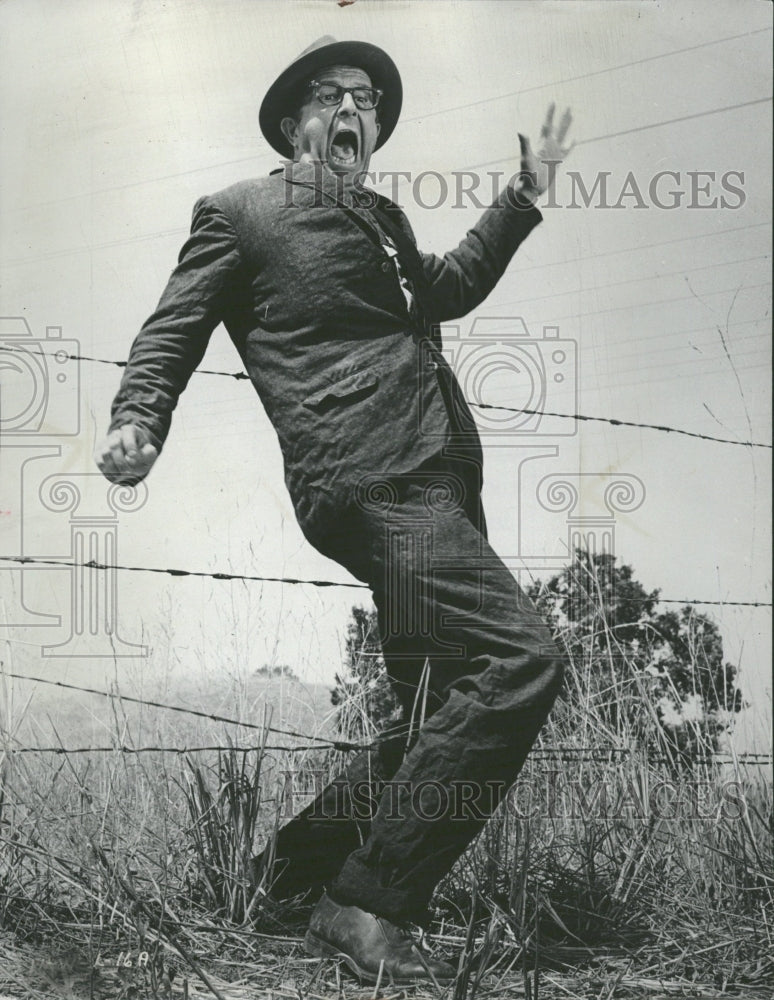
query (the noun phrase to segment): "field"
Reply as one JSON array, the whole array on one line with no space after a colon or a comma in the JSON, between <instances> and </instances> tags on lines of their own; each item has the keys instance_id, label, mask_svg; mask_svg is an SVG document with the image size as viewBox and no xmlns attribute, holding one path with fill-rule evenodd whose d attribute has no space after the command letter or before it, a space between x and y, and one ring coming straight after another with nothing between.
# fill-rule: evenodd
<instances>
[{"instance_id":1,"label":"field","mask_svg":"<svg viewBox=\"0 0 774 1000\"><path fill-rule=\"evenodd\" d=\"M594 661L575 655L564 695L511 796L437 890L428 946L457 965L458 979L446 991L364 987L337 966L306 957L301 942L310 901L281 906L251 881L250 859L290 812L305 803L315 773L335 774L346 752L327 745L336 735L328 689L287 678L266 679L247 672L174 685L140 677L120 685L125 697L108 698L40 685L31 704L24 703L30 687L0 676L4 696L0 846L0 997L125 1000L155 997L288 998L445 997L449 1000L678 997L771 997L774 989L774 925L770 771L731 757L679 762L664 745L643 742L641 731L603 711ZM254 729L154 707L152 700L253 723ZM56 748L103 749L62 755ZM49 752L17 752L24 746L49 747Z\"/></svg>"}]
</instances>

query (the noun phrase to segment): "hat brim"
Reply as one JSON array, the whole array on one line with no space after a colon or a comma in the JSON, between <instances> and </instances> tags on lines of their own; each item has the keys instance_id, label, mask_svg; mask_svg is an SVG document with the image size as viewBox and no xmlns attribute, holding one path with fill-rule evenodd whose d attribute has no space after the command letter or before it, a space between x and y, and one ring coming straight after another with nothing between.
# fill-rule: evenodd
<instances>
[{"instance_id":1,"label":"hat brim","mask_svg":"<svg viewBox=\"0 0 774 1000\"><path fill-rule=\"evenodd\" d=\"M402 102L402 83L397 67L388 54L371 43L359 41L338 41L320 47L301 56L278 77L266 93L259 112L259 122L262 133L271 146L283 157L292 158L295 152L281 130L282 119L296 112L303 96L303 87L317 70L334 65L347 65L359 68L368 73L372 85L383 92L377 111L380 130L374 149L379 149L391 135L399 118Z\"/></svg>"}]
</instances>

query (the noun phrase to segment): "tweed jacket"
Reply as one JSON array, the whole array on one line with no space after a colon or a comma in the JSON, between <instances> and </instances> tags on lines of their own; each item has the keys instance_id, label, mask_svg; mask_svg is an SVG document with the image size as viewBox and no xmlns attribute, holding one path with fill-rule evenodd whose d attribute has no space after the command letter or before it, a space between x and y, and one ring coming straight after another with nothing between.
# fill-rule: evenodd
<instances>
[{"instance_id":1,"label":"tweed jacket","mask_svg":"<svg viewBox=\"0 0 774 1000\"><path fill-rule=\"evenodd\" d=\"M159 451L164 444L177 400L204 354L212 330L223 321L277 433L284 458L285 478L302 529L313 541L330 517L341 516L359 480L367 476L411 471L456 439L481 456L472 418L440 349L438 324L467 314L486 298L503 273L518 246L542 217L528 202L515 205L502 194L455 250L442 257L419 252L406 216L393 202L367 190L344 196L335 176L320 164L293 164L263 178L241 182L196 202L189 237L157 307L135 339L112 411L111 430L131 422L145 430ZM409 309L395 266L383 247L385 233L396 246L401 269L410 279L414 301Z\"/></svg>"}]
</instances>

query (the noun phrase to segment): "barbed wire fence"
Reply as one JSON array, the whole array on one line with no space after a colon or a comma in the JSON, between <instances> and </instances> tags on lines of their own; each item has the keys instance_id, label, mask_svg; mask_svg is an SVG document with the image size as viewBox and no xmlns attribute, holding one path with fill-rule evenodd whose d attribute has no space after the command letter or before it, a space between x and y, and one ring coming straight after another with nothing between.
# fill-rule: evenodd
<instances>
[{"instance_id":1,"label":"barbed wire fence","mask_svg":"<svg viewBox=\"0 0 774 1000\"><path fill-rule=\"evenodd\" d=\"M484 403L466 399L467 404L483 410L495 410L530 416L549 417L570 420L577 422L594 422L603 423L616 427L627 427L680 435L716 443L752 448L772 449L772 443L724 438L690 430L656 423L631 421L619 418L576 413L564 413L540 409ZM56 357L61 360L82 361L125 368L128 362L71 353L64 351L52 352L34 351L6 344L3 349L18 353L26 353L46 357ZM245 371L231 372L197 368L192 374L226 377L239 381L251 381Z\"/></svg>"},{"instance_id":2,"label":"barbed wire fence","mask_svg":"<svg viewBox=\"0 0 774 1000\"><path fill-rule=\"evenodd\" d=\"M323 737L273 726L267 723L256 723L153 700L15 672L0 671L1 675L10 679L42 684L183 714L250 730L307 741L307 745L296 744L272 745L266 743L238 746L232 743L222 744L172 746L162 745L136 747L119 744L98 747L26 746L5 746L5 752L12 754L45 753L62 755L96 753L121 753L130 755L161 752L180 754L199 752L228 752L243 753L277 751L294 753L317 749L327 749L345 752L360 752L377 750L382 740L360 743ZM552 758L598 760L631 755L635 752L632 747L603 746L582 747L543 746L534 749L530 756ZM771 753L721 751L703 759L764 763L772 759ZM390 729L386 738L392 739L409 734L411 726L395 726ZM669 760L665 754L647 754L650 760Z\"/></svg>"},{"instance_id":3,"label":"barbed wire fence","mask_svg":"<svg viewBox=\"0 0 774 1000\"><path fill-rule=\"evenodd\" d=\"M325 738L145 699L2 670L6 678L43 684L181 713L226 724L307 742L293 745L236 746L216 744L197 746L152 746L134 747L121 744L101 747L34 747L5 745L5 753L14 755L32 753L64 754L107 753L138 754L156 752L183 754L202 751L248 753L263 750L299 753L313 748L352 752L361 752L376 749L380 742L360 743ZM292 586L305 585L320 588L336 587L369 590L367 583L222 572L209 572L177 567L152 567L100 562L95 560L79 561L18 555L0 557L0 562L97 571L117 571L212 579L218 581L266 582ZM468 404L482 410L494 410L572 420L578 422L597 422L620 428L634 428L669 434L681 435L711 443L750 448L772 449L772 445L765 442L725 438L662 424L631 421L613 417L549 411L483 403L467 400ZM612 757L633 753L631 748L607 747L543 747L534 750L532 756L565 759ZM656 603L700 606L772 608L772 601L750 600L711 600L699 598L674 598L657 596ZM114 366L123 369L128 362L83 355L66 353L65 360ZM239 381L250 381L246 373L197 368L193 374L230 378ZM773 755L764 753L729 753L729 760L765 764ZM3 349L62 359L62 352L31 351L25 347L16 348L9 344ZM391 736L400 735L399 731L391 730ZM651 596L639 599L650 602Z\"/></svg>"},{"instance_id":4,"label":"barbed wire fence","mask_svg":"<svg viewBox=\"0 0 774 1000\"><path fill-rule=\"evenodd\" d=\"M0 659L0 683L6 679L33 684L44 684L116 701L133 703L203 719L250 732L260 732L260 742L238 745L229 738L223 742L192 745L127 745L123 742L100 746L22 746L0 728L0 764L19 755L50 755L55 758L100 754L132 757L147 754L174 754L183 757L198 753L262 754L269 751L296 755L316 750L346 753L365 752L379 747L379 739L371 743L354 743L248 721L148 699L5 670ZM319 580L220 572L203 572L188 568L117 565L93 560L82 562L21 556L0 556L1 562L89 570L95 572L113 570L125 572L163 574L173 577L197 577L215 580L273 583L285 586L341 587L367 590L366 584L329 580ZM722 437L660 423L636 422L610 416L581 413L562 413L469 401L469 405L483 411L491 410L622 428L628 428L688 438L718 445L770 450L772 445L765 442ZM537 745L530 753L531 759L555 762L588 761L613 763L640 752L647 753L647 748L604 745L571 747ZM767 97L703 111L587 139L586 143L603 142L621 136L680 123L702 117L733 112L767 103L771 98ZM644 58L558 81L563 83L607 73L762 33L762 31L750 31ZM162 910L166 921L163 935L160 923L157 938L173 947L216 997L222 996L199 965L177 940L177 920L171 920L162 901ZM727 607L772 608L771 600L703 600L699 598L658 598L655 603ZM753 766L770 765L772 753L714 753L697 759L720 764L727 762ZM455 109L435 109L401 123L421 122L428 117L504 99L510 95L499 95L462 105ZM72 353L66 359L124 368L127 363ZM245 373L198 369L196 374L250 381ZM122 883L127 896L142 915L142 901L134 891L131 881ZM232 933L208 922L204 927L207 932ZM293 742L269 743L265 739L269 733ZM461 169L476 169L506 162L501 159ZM653 762L668 759L665 755L649 752L646 759ZM6 896L29 906L28 896L13 896L6 892ZM233 163L255 163L255 157L246 157ZM62 255L60 250L42 255L48 258ZM528 90L541 90L541 86L515 91L521 95ZM157 235L177 235L177 229ZM115 241L121 243L138 242L134 239ZM65 254L83 252L79 250L64 250ZM766 254L748 260L766 259ZM157 933L149 927L151 939ZM0 781L0 805L3 792ZM194 924L188 923L188 930L194 929ZM127 910L124 921L131 919ZM14 349L3 344L3 350ZM669 242L682 242L683 237ZM588 256L606 256L602 253Z\"/></svg>"},{"instance_id":5,"label":"barbed wire fence","mask_svg":"<svg viewBox=\"0 0 774 1000\"><path fill-rule=\"evenodd\" d=\"M299 752L313 746L349 752L372 749L379 743L357 744L244 721L188 708L6 671L0 662L0 675L9 679L52 685L108 698L113 698L182 713L226 724L305 741L307 745L237 746L232 745L180 746L38 747L6 746L4 752L14 754L39 753L63 754L106 753L138 754L154 752L185 753L197 751L232 751L247 754L261 749ZM160 574L176 577L196 577L222 581L266 582L284 585L368 589L367 585L355 582L307 579L224 572L206 572L185 568L138 566L86 561L48 559L20 556L0 556L0 561L14 564ZM467 400L468 404L482 411L495 411L636 429L681 436L721 445L771 450L771 443L722 437L660 423L634 421L603 415L558 412ZM489 104L531 91L578 81L764 33L772 29L764 28L735 34L645 57L505 94L496 95L445 109L432 109L414 118L403 118L401 128L429 117ZM768 103L772 97L766 96L650 123L581 140L578 145L606 141L622 136ZM658 596L655 603L725 607L771 608L773 602L760 600L707 600L699 598L671 598ZM629 748L606 747L582 748L544 747L533 751L534 756L575 756L586 754L620 755L631 752ZM74 361L81 361L124 368L127 362L76 354L33 351L5 343L3 349ZM245 371L230 372L198 368L194 374L229 378L239 381L250 381ZM771 753L731 753L730 758L763 763L772 759ZM468 165L461 170L479 169L505 162L509 157ZM251 156L224 165L255 163L257 157ZM167 176L164 181L196 171L196 167ZM728 232L768 225L764 222L734 228ZM175 235L176 229L154 235ZM681 242L689 237L679 237L668 242ZM107 191L120 190L120 186L103 189ZM765 259L768 254L749 259Z\"/></svg>"}]
</instances>

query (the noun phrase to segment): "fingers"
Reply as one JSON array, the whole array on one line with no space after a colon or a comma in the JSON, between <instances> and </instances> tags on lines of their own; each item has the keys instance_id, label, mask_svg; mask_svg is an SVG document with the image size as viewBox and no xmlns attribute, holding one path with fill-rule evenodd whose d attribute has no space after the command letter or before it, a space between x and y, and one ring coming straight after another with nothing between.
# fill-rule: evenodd
<instances>
[{"instance_id":1,"label":"fingers","mask_svg":"<svg viewBox=\"0 0 774 1000\"><path fill-rule=\"evenodd\" d=\"M521 155L521 172L522 176L528 176L534 178L538 162L536 157L532 149L529 138L521 133L518 133Z\"/></svg>"},{"instance_id":2,"label":"fingers","mask_svg":"<svg viewBox=\"0 0 774 1000\"><path fill-rule=\"evenodd\" d=\"M559 145L563 144L566 135L572 122L572 115L569 106L564 112L561 118L558 128L556 138Z\"/></svg>"},{"instance_id":3,"label":"fingers","mask_svg":"<svg viewBox=\"0 0 774 1000\"><path fill-rule=\"evenodd\" d=\"M566 136L572 122L572 114L570 108L566 108L559 122L556 133L555 140L557 146L561 148ZM553 123L556 105L553 101L549 107L546 116L545 121L541 129L541 138L545 140L552 138L553 132Z\"/></svg>"},{"instance_id":4,"label":"fingers","mask_svg":"<svg viewBox=\"0 0 774 1000\"><path fill-rule=\"evenodd\" d=\"M95 461L99 469L102 473L109 481L120 483L126 481L134 481L134 476L129 476L118 468L106 442L101 446L105 450L95 452Z\"/></svg>"},{"instance_id":5,"label":"fingers","mask_svg":"<svg viewBox=\"0 0 774 1000\"><path fill-rule=\"evenodd\" d=\"M546 116L546 118L541 130L541 137L545 138L550 135L553 128L553 119L555 111L555 104L553 101L549 107Z\"/></svg>"},{"instance_id":6,"label":"fingers","mask_svg":"<svg viewBox=\"0 0 774 1000\"><path fill-rule=\"evenodd\" d=\"M137 431L134 425L126 425L119 429L121 443L126 460L129 465L133 465L137 458L138 448Z\"/></svg>"},{"instance_id":7,"label":"fingers","mask_svg":"<svg viewBox=\"0 0 774 1000\"><path fill-rule=\"evenodd\" d=\"M114 432L109 435L106 442L108 455L114 469L119 472L124 472L128 471L128 465L125 458L125 453L122 438L122 433L120 430Z\"/></svg>"},{"instance_id":8,"label":"fingers","mask_svg":"<svg viewBox=\"0 0 774 1000\"><path fill-rule=\"evenodd\" d=\"M112 482L136 483L145 477L157 458L159 452L154 445L144 440L145 436L142 430L132 425L126 425L107 435L95 450L94 459L101 472Z\"/></svg>"}]
</instances>

